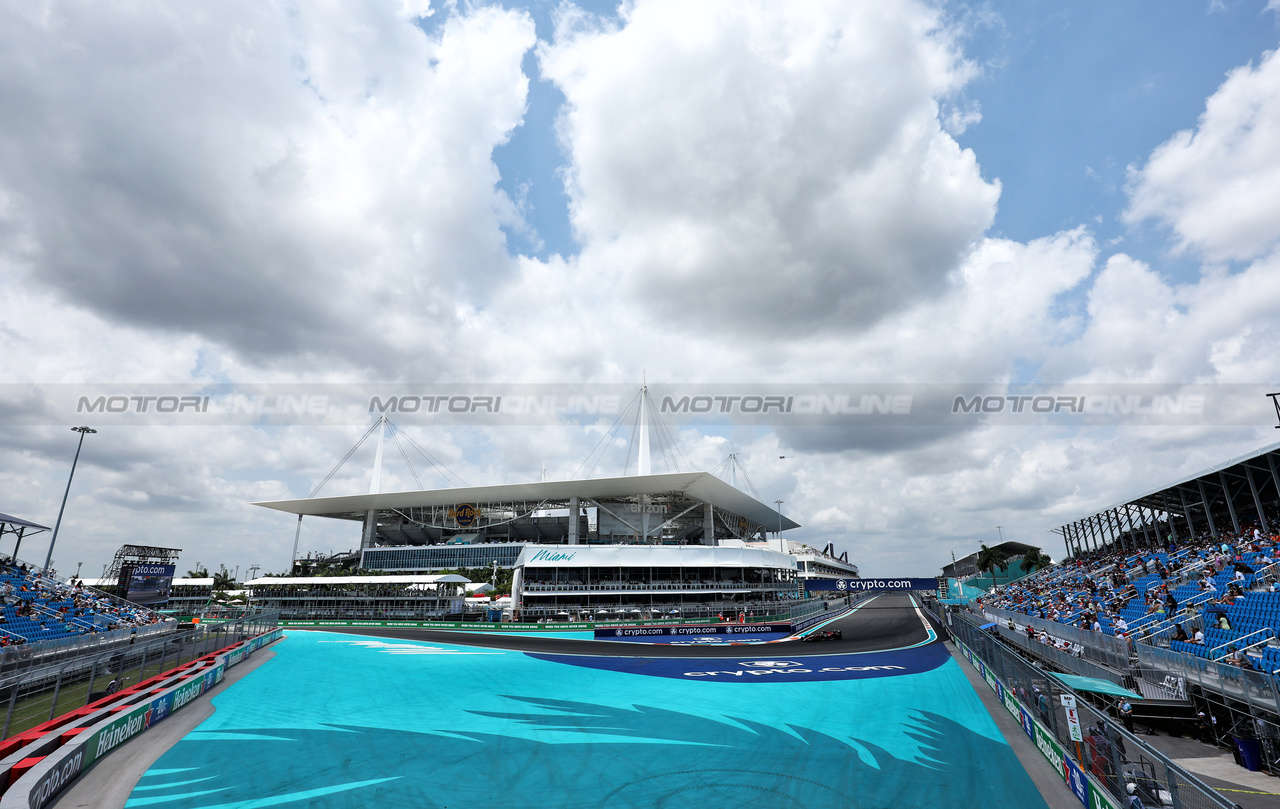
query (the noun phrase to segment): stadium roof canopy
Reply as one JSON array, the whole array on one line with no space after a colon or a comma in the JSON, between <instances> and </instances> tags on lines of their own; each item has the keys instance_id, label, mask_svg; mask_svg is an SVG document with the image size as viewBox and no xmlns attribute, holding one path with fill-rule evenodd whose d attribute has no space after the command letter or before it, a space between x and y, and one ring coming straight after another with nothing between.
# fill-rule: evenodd
<instances>
[{"instance_id":1,"label":"stadium roof canopy","mask_svg":"<svg viewBox=\"0 0 1280 809\"><path fill-rule=\"evenodd\" d=\"M29 521L4 513L0 513L0 528L7 528L11 526L13 529L20 528L25 528L36 529L32 532L50 530L48 526L43 525Z\"/></svg>"},{"instance_id":2,"label":"stadium roof canopy","mask_svg":"<svg viewBox=\"0 0 1280 809\"><path fill-rule=\"evenodd\" d=\"M609 501L678 494L732 512L772 531L780 525L782 531L798 528L799 524L784 516L780 518L777 510L730 485L709 472L691 472L580 480L558 481L369 494L253 503L256 505L302 516L317 516L362 521L370 511L403 510L465 504L480 505L518 502L540 504L542 508L567 508L572 496L584 500Z\"/></svg>"},{"instance_id":3,"label":"stadium roof canopy","mask_svg":"<svg viewBox=\"0 0 1280 809\"><path fill-rule=\"evenodd\" d=\"M323 576L301 577L261 577L243 583L244 586L291 586L306 585L310 586L331 585L380 584L396 585L445 584L471 584L470 580L465 577L454 574L440 575L397 575L375 576Z\"/></svg>"},{"instance_id":4,"label":"stadium roof canopy","mask_svg":"<svg viewBox=\"0 0 1280 809\"><path fill-rule=\"evenodd\" d=\"M1114 547L1132 551L1164 544L1171 534L1179 543L1204 534L1216 537L1228 531L1238 534L1255 526L1268 533L1280 532L1280 442L1212 466L1200 472L1110 506L1054 529L1063 536L1069 554L1104 547Z\"/></svg>"}]
</instances>

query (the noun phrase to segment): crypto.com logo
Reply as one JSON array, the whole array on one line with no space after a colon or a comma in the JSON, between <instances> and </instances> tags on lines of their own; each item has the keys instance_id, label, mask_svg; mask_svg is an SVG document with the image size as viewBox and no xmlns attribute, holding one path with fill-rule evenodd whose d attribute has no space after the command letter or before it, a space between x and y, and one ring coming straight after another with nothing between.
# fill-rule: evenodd
<instances>
[{"instance_id":1,"label":"crypto.com logo","mask_svg":"<svg viewBox=\"0 0 1280 809\"><path fill-rule=\"evenodd\" d=\"M739 665L752 668L789 668L801 666L799 662L789 661L763 660L761 661L750 661L740 662Z\"/></svg>"}]
</instances>

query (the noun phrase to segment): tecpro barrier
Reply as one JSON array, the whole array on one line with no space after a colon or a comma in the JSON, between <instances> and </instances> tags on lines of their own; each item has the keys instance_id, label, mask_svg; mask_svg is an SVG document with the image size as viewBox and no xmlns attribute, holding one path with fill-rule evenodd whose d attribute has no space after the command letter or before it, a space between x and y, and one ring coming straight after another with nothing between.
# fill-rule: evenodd
<instances>
[{"instance_id":1,"label":"tecpro barrier","mask_svg":"<svg viewBox=\"0 0 1280 809\"><path fill-rule=\"evenodd\" d=\"M284 632L278 628L204 658L188 672L182 673L178 682L136 704L107 707L82 721L97 721L88 727L50 731L65 738L73 734L72 740L46 756L16 780L0 800L0 809L41 809L103 757L149 729L221 682L227 669L241 662L258 649L281 638Z\"/></svg>"}]
</instances>

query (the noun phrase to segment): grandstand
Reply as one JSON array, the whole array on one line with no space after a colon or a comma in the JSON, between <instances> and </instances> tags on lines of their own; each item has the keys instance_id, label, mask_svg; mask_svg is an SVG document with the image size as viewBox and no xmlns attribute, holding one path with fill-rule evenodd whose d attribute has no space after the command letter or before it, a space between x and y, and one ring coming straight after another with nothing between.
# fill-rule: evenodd
<instances>
[{"instance_id":1,"label":"grandstand","mask_svg":"<svg viewBox=\"0 0 1280 809\"><path fill-rule=\"evenodd\" d=\"M1063 563L979 599L978 608L988 620L999 623L1002 636L1063 670L1132 684L1149 697L1183 704L1219 717L1223 728L1244 727L1259 737L1271 769L1280 768L1280 596L1280 478L1277 474L1277 444L1060 527L1073 557Z\"/></svg>"}]
</instances>

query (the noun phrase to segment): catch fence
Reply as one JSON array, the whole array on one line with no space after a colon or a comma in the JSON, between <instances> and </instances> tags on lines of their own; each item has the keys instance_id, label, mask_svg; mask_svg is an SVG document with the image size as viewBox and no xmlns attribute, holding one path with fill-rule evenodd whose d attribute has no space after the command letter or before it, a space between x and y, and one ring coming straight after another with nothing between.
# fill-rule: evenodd
<instances>
[{"instance_id":1,"label":"catch fence","mask_svg":"<svg viewBox=\"0 0 1280 809\"><path fill-rule=\"evenodd\" d=\"M278 624L279 612L260 612L215 625L200 625L188 631L174 632L163 637L111 643L102 648L85 647L80 654L0 674L0 711L4 712L2 739L36 726L72 709L86 704L106 694L140 681L226 646L275 628Z\"/></svg>"},{"instance_id":2,"label":"catch fence","mask_svg":"<svg viewBox=\"0 0 1280 809\"><path fill-rule=\"evenodd\" d=\"M1145 806L1171 806L1175 809L1238 809L1238 806L1138 737L1131 734L1109 716L1045 671L1035 666L1007 646L997 635L984 631L967 614L956 612L940 616L953 638L961 642L981 660L985 673L993 675L1052 735L1059 748L1072 755L1079 768L1105 787L1116 806L1126 806L1131 795L1139 796ZM1075 702L1076 723L1061 699L1065 694Z\"/></svg>"}]
</instances>

